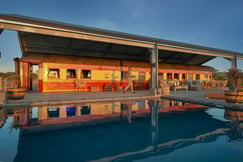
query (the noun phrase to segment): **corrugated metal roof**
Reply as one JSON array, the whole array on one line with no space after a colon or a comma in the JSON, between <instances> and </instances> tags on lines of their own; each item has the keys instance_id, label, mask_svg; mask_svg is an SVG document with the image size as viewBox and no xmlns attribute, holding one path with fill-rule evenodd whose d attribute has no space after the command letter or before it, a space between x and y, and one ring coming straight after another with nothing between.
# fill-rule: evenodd
<instances>
[{"instance_id":1,"label":"corrugated metal roof","mask_svg":"<svg viewBox=\"0 0 243 162\"><path fill-rule=\"evenodd\" d=\"M19 40L22 45L22 49L23 53L30 54L40 54L59 55L76 56L91 57L113 59L132 60L141 61L145 61L149 62L150 58L150 51L146 48L140 47L109 43L92 41L79 39L60 37L41 34L32 33L24 32L19 32ZM197 55L188 53L184 53L172 51L159 50L158 58L160 63L186 64L189 65L200 65L214 58L213 56Z\"/></svg>"}]
</instances>

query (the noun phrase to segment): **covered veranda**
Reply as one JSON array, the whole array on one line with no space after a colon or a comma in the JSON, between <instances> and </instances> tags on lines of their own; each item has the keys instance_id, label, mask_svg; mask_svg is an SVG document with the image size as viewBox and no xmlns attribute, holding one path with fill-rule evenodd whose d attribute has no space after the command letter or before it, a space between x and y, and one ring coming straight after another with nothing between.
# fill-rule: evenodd
<instances>
[{"instance_id":1,"label":"covered veranda","mask_svg":"<svg viewBox=\"0 0 243 162\"><path fill-rule=\"evenodd\" d=\"M150 62L151 68L151 88L153 94L157 94L158 87L158 63L182 64L187 65L200 65L216 57L222 57L232 61L232 68L237 68L237 59L243 59L243 54L236 52L189 44L153 38L105 30L69 24L46 20L39 19L17 15L0 15L0 34L4 30L12 30L17 31L19 39L23 59L38 64L39 60L29 60L28 56L39 54L54 55L58 56L62 55L69 56L75 56L99 58L110 59L126 60L143 61Z\"/></svg>"}]
</instances>

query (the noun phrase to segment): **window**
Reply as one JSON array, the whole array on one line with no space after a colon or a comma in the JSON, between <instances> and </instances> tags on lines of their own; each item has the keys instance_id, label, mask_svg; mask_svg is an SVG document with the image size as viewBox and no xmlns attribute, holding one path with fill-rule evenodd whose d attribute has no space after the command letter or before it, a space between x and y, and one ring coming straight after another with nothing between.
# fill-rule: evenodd
<instances>
[{"instance_id":1,"label":"window","mask_svg":"<svg viewBox=\"0 0 243 162\"><path fill-rule=\"evenodd\" d=\"M90 79L91 77L91 71L89 70L82 70L81 73L81 78L86 79Z\"/></svg>"},{"instance_id":2,"label":"window","mask_svg":"<svg viewBox=\"0 0 243 162\"><path fill-rule=\"evenodd\" d=\"M66 107L66 111L67 117L77 116L76 115L76 107Z\"/></svg>"},{"instance_id":3,"label":"window","mask_svg":"<svg viewBox=\"0 0 243 162\"><path fill-rule=\"evenodd\" d=\"M159 73L158 75L158 79L159 81L163 80L163 73Z\"/></svg>"},{"instance_id":4,"label":"window","mask_svg":"<svg viewBox=\"0 0 243 162\"><path fill-rule=\"evenodd\" d=\"M67 78L76 78L76 70L74 70L68 69L67 72Z\"/></svg>"},{"instance_id":5,"label":"window","mask_svg":"<svg viewBox=\"0 0 243 162\"><path fill-rule=\"evenodd\" d=\"M121 79L127 79L128 75L128 72L121 72Z\"/></svg>"},{"instance_id":6,"label":"window","mask_svg":"<svg viewBox=\"0 0 243 162\"><path fill-rule=\"evenodd\" d=\"M167 80L171 80L172 78L172 73L167 73Z\"/></svg>"},{"instance_id":7,"label":"window","mask_svg":"<svg viewBox=\"0 0 243 162\"><path fill-rule=\"evenodd\" d=\"M186 80L186 74L183 73L182 75L182 79L185 80Z\"/></svg>"},{"instance_id":8,"label":"window","mask_svg":"<svg viewBox=\"0 0 243 162\"><path fill-rule=\"evenodd\" d=\"M30 116L30 124L38 123L38 107L33 107L31 108L30 109L30 113L31 111Z\"/></svg>"},{"instance_id":9,"label":"window","mask_svg":"<svg viewBox=\"0 0 243 162\"><path fill-rule=\"evenodd\" d=\"M209 77L208 74L205 74L204 76L207 81Z\"/></svg>"},{"instance_id":10,"label":"window","mask_svg":"<svg viewBox=\"0 0 243 162\"><path fill-rule=\"evenodd\" d=\"M81 106L81 115L89 115L91 110L91 107L89 106Z\"/></svg>"},{"instance_id":11,"label":"window","mask_svg":"<svg viewBox=\"0 0 243 162\"><path fill-rule=\"evenodd\" d=\"M142 101L138 101L138 109L140 110L145 109L145 101L144 100Z\"/></svg>"},{"instance_id":12,"label":"window","mask_svg":"<svg viewBox=\"0 0 243 162\"><path fill-rule=\"evenodd\" d=\"M48 117L51 118L55 117L59 117L59 108L48 108L47 112L48 110Z\"/></svg>"},{"instance_id":13,"label":"window","mask_svg":"<svg viewBox=\"0 0 243 162\"><path fill-rule=\"evenodd\" d=\"M139 81L144 81L145 79L145 73L143 72L139 72L139 79L138 77Z\"/></svg>"},{"instance_id":14,"label":"window","mask_svg":"<svg viewBox=\"0 0 243 162\"><path fill-rule=\"evenodd\" d=\"M179 74L177 73L174 74L174 79L180 80L179 79Z\"/></svg>"},{"instance_id":15,"label":"window","mask_svg":"<svg viewBox=\"0 0 243 162\"><path fill-rule=\"evenodd\" d=\"M192 74L188 74L188 80L193 80L193 75Z\"/></svg>"},{"instance_id":16,"label":"window","mask_svg":"<svg viewBox=\"0 0 243 162\"><path fill-rule=\"evenodd\" d=\"M49 69L48 74L48 78L51 79L58 79L59 77L59 69Z\"/></svg>"},{"instance_id":17,"label":"window","mask_svg":"<svg viewBox=\"0 0 243 162\"><path fill-rule=\"evenodd\" d=\"M196 80L200 80L200 74L196 74Z\"/></svg>"}]
</instances>

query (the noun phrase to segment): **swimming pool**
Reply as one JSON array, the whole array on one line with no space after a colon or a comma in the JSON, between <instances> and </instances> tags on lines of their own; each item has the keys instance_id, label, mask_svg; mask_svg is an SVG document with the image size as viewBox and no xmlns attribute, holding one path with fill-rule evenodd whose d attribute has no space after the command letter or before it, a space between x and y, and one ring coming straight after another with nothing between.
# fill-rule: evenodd
<instances>
[{"instance_id":1,"label":"swimming pool","mask_svg":"<svg viewBox=\"0 0 243 162\"><path fill-rule=\"evenodd\" d=\"M243 135L242 131L243 127L243 112L212 108L182 102L165 100L142 100L140 101L119 101L95 103L76 104L35 107L0 109L0 161L24 161L22 162L35 161L39 162L48 161L243 161Z\"/></svg>"}]
</instances>

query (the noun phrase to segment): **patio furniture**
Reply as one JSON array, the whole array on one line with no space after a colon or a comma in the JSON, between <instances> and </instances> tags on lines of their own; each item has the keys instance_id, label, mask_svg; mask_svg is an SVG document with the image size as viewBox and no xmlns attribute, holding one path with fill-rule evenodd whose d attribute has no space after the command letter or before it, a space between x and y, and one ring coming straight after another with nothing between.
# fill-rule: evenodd
<instances>
[{"instance_id":1,"label":"patio furniture","mask_svg":"<svg viewBox=\"0 0 243 162\"><path fill-rule=\"evenodd\" d=\"M100 87L98 86L90 86L90 92L99 92L100 91Z\"/></svg>"},{"instance_id":2,"label":"patio furniture","mask_svg":"<svg viewBox=\"0 0 243 162\"><path fill-rule=\"evenodd\" d=\"M187 85L183 83L183 84L178 81L180 80L175 80L173 86L170 88L174 91L179 90L186 90L187 92L188 88L188 85Z\"/></svg>"},{"instance_id":3,"label":"patio furniture","mask_svg":"<svg viewBox=\"0 0 243 162\"><path fill-rule=\"evenodd\" d=\"M73 82L75 82L75 85L76 91L80 91L85 92L86 90L86 82L83 80L77 80L77 79Z\"/></svg>"},{"instance_id":4,"label":"patio furniture","mask_svg":"<svg viewBox=\"0 0 243 162\"><path fill-rule=\"evenodd\" d=\"M116 86L115 90L118 91L123 91L124 87L122 86Z\"/></svg>"},{"instance_id":5,"label":"patio furniture","mask_svg":"<svg viewBox=\"0 0 243 162\"><path fill-rule=\"evenodd\" d=\"M184 90L188 91L188 85L183 85L179 86L175 86L173 87L174 89L173 88L174 91L179 90Z\"/></svg>"},{"instance_id":6,"label":"patio furniture","mask_svg":"<svg viewBox=\"0 0 243 162\"><path fill-rule=\"evenodd\" d=\"M195 81L191 83L189 87L189 90L197 90L195 91L201 90L201 83L197 81Z\"/></svg>"},{"instance_id":7,"label":"patio furniture","mask_svg":"<svg viewBox=\"0 0 243 162\"><path fill-rule=\"evenodd\" d=\"M112 91L112 84L104 84L103 89L103 91Z\"/></svg>"}]
</instances>

